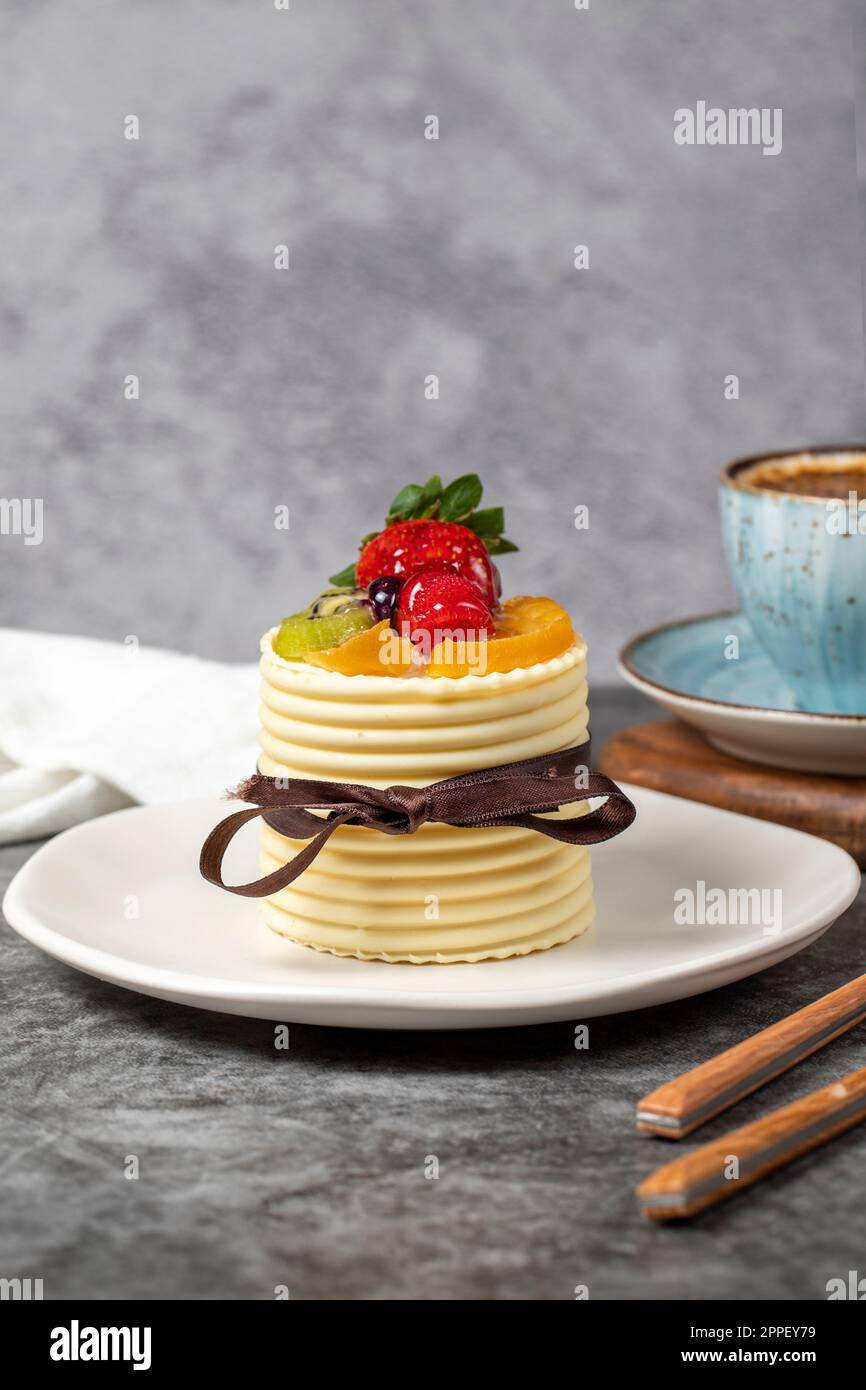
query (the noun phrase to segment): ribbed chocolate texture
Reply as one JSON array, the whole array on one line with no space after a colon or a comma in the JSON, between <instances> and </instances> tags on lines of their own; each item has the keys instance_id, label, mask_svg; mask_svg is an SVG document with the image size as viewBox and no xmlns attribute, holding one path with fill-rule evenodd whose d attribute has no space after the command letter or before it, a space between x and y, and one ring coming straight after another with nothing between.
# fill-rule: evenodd
<instances>
[{"instance_id":1,"label":"ribbed chocolate texture","mask_svg":"<svg viewBox=\"0 0 866 1390\"><path fill-rule=\"evenodd\" d=\"M580 935L594 919L588 849L557 843L522 828L466 829L426 824L410 837L384 836L361 827L341 826L302 877L261 904L264 921L278 933L321 950L368 959L422 962L474 961L540 950ZM417 785L579 744L588 734L585 646L580 638L567 654L529 668L457 679L344 676L275 657L269 633L262 641L261 772L269 776L314 777L379 786ZM303 846L261 825L261 868L270 873Z\"/></svg>"}]
</instances>

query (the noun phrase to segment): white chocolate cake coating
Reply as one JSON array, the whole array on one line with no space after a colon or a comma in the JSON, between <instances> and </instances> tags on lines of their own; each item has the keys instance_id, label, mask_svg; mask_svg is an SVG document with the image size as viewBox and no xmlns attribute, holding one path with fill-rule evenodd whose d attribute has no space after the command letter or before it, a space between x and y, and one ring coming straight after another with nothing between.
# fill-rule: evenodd
<instances>
[{"instance_id":1,"label":"white chocolate cake coating","mask_svg":"<svg viewBox=\"0 0 866 1390\"><path fill-rule=\"evenodd\" d=\"M394 836L357 826L340 826L314 861L291 885L261 903L264 919L275 932L316 949L367 959L421 963L466 962L524 954L572 939L586 930L594 919L589 851L519 828L467 829L427 823L413 835ZM275 656L272 630L262 640L261 773L378 785L417 785L578 745L588 737L586 648L580 636L567 653L531 667L458 678L347 676ZM261 822L261 866L267 873L292 858L305 842L289 840ZM573 804L561 814L576 815L582 806Z\"/></svg>"}]
</instances>

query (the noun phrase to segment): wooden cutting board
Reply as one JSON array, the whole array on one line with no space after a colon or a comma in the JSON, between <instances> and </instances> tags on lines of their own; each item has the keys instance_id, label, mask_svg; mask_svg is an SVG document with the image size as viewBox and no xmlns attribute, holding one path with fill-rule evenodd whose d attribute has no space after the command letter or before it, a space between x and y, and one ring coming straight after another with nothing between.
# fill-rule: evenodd
<instances>
[{"instance_id":1,"label":"wooden cutting board","mask_svg":"<svg viewBox=\"0 0 866 1390\"><path fill-rule=\"evenodd\" d=\"M848 851L861 867L866 867L866 778L846 778L787 771L745 761L716 750L701 735L676 719L637 724L614 734L600 750L597 761L598 769L613 778L803 830L835 842Z\"/></svg>"}]
</instances>

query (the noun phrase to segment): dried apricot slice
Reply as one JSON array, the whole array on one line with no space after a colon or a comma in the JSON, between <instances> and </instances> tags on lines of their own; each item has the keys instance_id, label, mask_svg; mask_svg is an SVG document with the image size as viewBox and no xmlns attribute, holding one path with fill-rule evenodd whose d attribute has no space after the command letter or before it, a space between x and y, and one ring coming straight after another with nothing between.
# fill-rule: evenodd
<instances>
[{"instance_id":1,"label":"dried apricot slice","mask_svg":"<svg viewBox=\"0 0 866 1390\"><path fill-rule=\"evenodd\" d=\"M465 675L507 671L520 667L527 667L562 654L574 643L575 633L569 616L559 604L547 597L516 596L506 600L496 621L496 632L483 646L459 641L441 643L433 649L428 673L435 677L457 678Z\"/></svg>"},{"instance_id":2,"label":"dried apricot slice","mask_svg":"<svg viewBox=\"0 0 866 1390\"><path fill-rule=\"evenodd\" d=\"M401 644L395 633L391 632L388 619L350 637L338 646L318 651L307 651L304 656L307 662L321 668L347 675L402 676L410 667L405 644Z\"/></svg>"}]
</instances>

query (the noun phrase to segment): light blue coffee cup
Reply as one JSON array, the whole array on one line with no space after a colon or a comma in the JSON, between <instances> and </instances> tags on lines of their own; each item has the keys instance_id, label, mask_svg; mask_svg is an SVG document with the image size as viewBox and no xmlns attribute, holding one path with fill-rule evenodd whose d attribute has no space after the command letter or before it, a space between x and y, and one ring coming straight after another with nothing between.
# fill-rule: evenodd
<instances>
[{"instance_id":1,"label":"light blue coffee cup","mask_svg":"<svg viewBox=\"0 0 866 1390\"><path fill-rule=\"evenodd\" d=\"M858 508L856 499L837 500L763 488L747 480L757 464L779 464L783 470L808 467L808 460L841 469L866 456L866 445L836 445L745 458L729 464L722 472L721 505L726 553L743 610L758 641L789 688L798 709L811 712L866 715L866 472L860 492L864 505Z\"/></svg>"}]
</instances>

